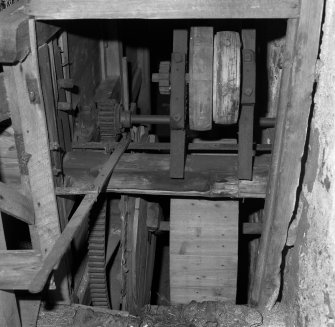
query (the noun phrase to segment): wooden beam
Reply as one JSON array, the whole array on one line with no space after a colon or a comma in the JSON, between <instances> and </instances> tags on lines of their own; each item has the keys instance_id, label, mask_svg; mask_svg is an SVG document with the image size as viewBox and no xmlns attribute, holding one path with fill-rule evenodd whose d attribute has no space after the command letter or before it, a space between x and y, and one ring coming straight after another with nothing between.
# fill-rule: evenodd
<instances>
[{"instance_id":1,"label":"wooden beam","mask_svg":"<svg viewBox=\"0 0 335 327\"><path fill-rule=\"evenodd\" d=\"M302 165L301 159L305 150L306 136L312 100L313 87L315 80L315 68L317 60L324 2L318 1L301 0L301 7L300 20L288 20L285 61L281 87L273 157L264 213L263 231L259 251L254 288L252 294L252 303L258 303L260 307L271 309L278 297L281 281L282 252L287 238L287 230L294 214L297 198L297 191L300 182Z\"/></svg>"},{"instance_id":2,"label":"wooden beam","mask_svg":"<svg viewBox=\"0 0 335 327\"><path fill-rule=\"evenodd\" d=\"M10 98L10 107L12 118L13 127L15 131L21 174L21 179L24 191L31 195L35 212L35 224L30 226L30 230L33 246L36 251L40 251L43 257L47 254L60 234L60 226L52 172L48 136L45 113L44 102L42 95L37 55L37 46L34 20L29 20L29 34L31 47L31 51L24 61L14 66L4 66L4 70L6 74L6 86L8 94ZM61 293L61 297L63 301L69 301L69 291L67 281L64 277L64 272L61 264L55 274L56 282L58 287L55 292Z\"/></svg>"},{"instance_id":3,"label":"wooden beam","mask_svg":"<svg viewBox=\"0 0 335 327\"><path fill-rule=\"evenodd\" d=\"M28 17L23 11L26 1L23 0L16 3L7 8L0 13L0 63L15 63L24 59L28 54L30 50L30 45L28 25Z\"/></svg>"},{"instance_id":4,"label":"wooden beam","mask_svg":"<svg viewBox=\"0 0 335 327\"><path fill-rule=\"evenodd\" d=\"M268 167L270 163L270 155L255 157L253 181L239 181L237 175L237 156L231 155L187 155L184 180L170 179L169 174L169 154L156 154L134 153L132 154L124 154L115 169L106 191L113 192L136 194L172 195L214 197L264 197L266 188ZM90 193L92 190L91 186L94 179L104 162L108 159L108 154L86 151L74 151L67 154L64 161L64 172L73 182L73 191L69 190L68 194L74 193L81 194ZM66 194L68 189L58 189L57 192Z\"/></svg>"},{"instance_id":5,"label":"wooden beam","mask_svg":"<svg viewBox=\"0 0 335 327\"><path fill-rule=\"evenodd\" d=\"M21 193L17 190L1 182L0 183L0 210L8 214L8 215L12 216L29 224L34 224L35 218L34 209L33 205L32 200L27 197Z\"/></svg>"},{"instance_id":6,"label":"wooden beam","mask_svg":"<svg viewBox=\"0 0 335 327\"><path fill-rule=\"evenodd\" d=\"M20 315L19 314L16 296L14 292L10 291L4 291L0 290L0 326L7 327L21 327ZM5 251L7 247L6 241L4 233L2 217L0 212L0 250Z\"/></svg>"},{"instance_id":7,"label":"wooden beam","mask_svg":"<svg viewBox=\"0 0 335 327\"><path fill-rule=\"evenodd\" d=\"M109 1L99 0L93 2L88 0L74 0L68 1L66 6L56 0L31 0L26 7L26 13L34 16L38 19L79 19L88 18L92 19L101 18L105 19L124 18L156 19L211 18L233 19L236 18L284 18L297 17L299 14L299 1L294 0L199 0L195 2L191 0L176 1L172 0L126 0L122 1L114 0Z\"/></svg>"},{"instance_id":8,"label":"wooden beam","mask_svg":"<svg viewBox=\"0 0 335 327\"><path fill-rule=\"evenodd\" d=\"M94 180L93 185L96 193L86 195L75 212L59 238L58 238L50 252L44 260L41 269L38 270L32 282L29 287L29 291L32 293L36 293L41 292L46 283L48 278L54 267L59 262L71 243L76 233L79 229L96 201L100 193L105 187L118 161L130 142L130 139L124 139L115 150L104 165L98 175Z\"/></svg>"},{"instance_id":9,"label":"wooden beam","mask_svg":"<svg viewBox=\"0 0 335 327\"><path fill-rule=\"evenodd\" d=\"M26 290L30 284L34 276L38 270L41 266L42 258L41 254L33 250L0 250L0 260L1 264L0 269L0 290Z\"/></svg>"},{"instance_id":10,"label":"wooden beam","mask_svg":"<svg viewBox=\"0 0 335 327\"><path fill-rule=\"evenodd\" d=\"M7 94L4 83L4 73L0 73L0 122L4 121L10 118L10 114L7 96Z\"/></svg>"}]
</instances>

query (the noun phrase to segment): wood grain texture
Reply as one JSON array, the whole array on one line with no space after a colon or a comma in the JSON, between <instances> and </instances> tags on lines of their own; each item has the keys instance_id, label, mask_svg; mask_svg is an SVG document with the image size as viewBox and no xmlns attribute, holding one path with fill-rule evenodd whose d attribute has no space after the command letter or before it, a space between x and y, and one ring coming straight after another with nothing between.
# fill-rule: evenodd
<instances>
[{"instance_id":1,"label":"wood grain texture","mask_svg":"<svg viewBox=\"0 0 335 327\"><path fill-rule=\"evenodd\" d=\"M288 26L284 69L282 79L274 148L274 157L272 163L267 199L265 204L263 230L258 257L256 275L252 298L253 302L263 307L271 308L277 298L280 286L280 275L282 260L282 252L286 242L288 227L295 209L297 191L301 175L301 161L304 151L308 122L312 100L313 85L315 81L315 68L318 52L323 8L324 4L322 1L318 2L303 0L301 4L300 20L289 20Z\"/></svg>"},{"instance_id":2,"label":"wood grain texture","mask_svg":"<svg viewBox=\"0 0 335 327\"><path fill-rule=\"evenodd\" d=\"M237 271L238 229L238 201L216 201L185 199L171 199L170 232L170 294L172 303L187 303L193 300L199 301L208 300L228 300L235 301L236 293Z\"/></svg>"},{"instance_id":3,"label":"wood grain texture","mask_svg":"<svg viewBox=\"0 0 335 327\"><path fill-rule=\"evenodd\" d=\"M27 182L24 183L24 192L31 193L35 214L35 223L30 229L33 246L36 251L40 251L43 257L47 254L60 234L60 228L57 204L55 195L49 147L49 142L46 121L44 105L40 83L39 70L37 56L37 48L35 28L35 21L29 20L29 33L31 48L31 52L24 62L10 67L3 67L6 74L6 85L10 99L12 120L16 135L21 141L21 158L19 161L23 169L21 169L21 179L26 182L29 177L29 187ZM58 285L58 291L64 301L67 301L69 297L67 280L60 278L61 282ZM61 267L56 273L64 276L64 272L61 272Z\"/></svg>"},{"instance_id":4,"label":"wood grain texture","mask_svg":"<svg viewBox=\"0 0 335 327\"><path fill-rule=\"evenodd\" d=\"M38 19L62 19L101 18L141 18L148 19L213 18L282 18L297 17L299 14L299 2L296 0L201 0L195 2L192 0L177 1L167 0L126 0L121 2L116 0L108 1L103 0L91 1L72 0L68 2L66 6L56 0L31 0L26 7L26 11L29 15L33 15Z\"/></svg>"},{"instance_id":5,"label":"wood grain texture","mask_svg":"<svg viewBox=\"0 0 335 327\"><path fill-rule=\"evenodd\" d=\"M0 183L0 210L11 216L16 218L29 224L34 224L35 218L34 208L32 200L27 197L21 193L17 190L1 182Z\"/></svg>"},{"instance_id":6,"label":"wood grain texture","mask_svg":"<svg viewBox=\"0 0 335 327\"><path fill-rule=\"evenodd\" d=\"M213 99L213 27L192 27L190 34L189 57L189 121L190 129L200 131L210 130L212 127Z\"/></svg>"},{"instance_id":7,"label":"wood grain texture","mask_svg":"<svg viewBox=\"0 0 335 327\"><path fill-rule=\"evenodd\" d=\"M4 251L0 251L0 260L1 264L0 269L0 289L5 290L26 290L32 279L34 275L38 270L41 266L42 256L38 252L31 250L6 250Z\"/></svg>"},{"instance_id":8,"label":"wood grain texture","mask_svg":"<svg viewBox=\"0 0 335 327\"><path fill-rule=\"evenodd\" d=\"M267 172L271 157L267 155L255 157L253 181L239 181L237 175L237 156L230 155L188 155L186 159L184 180L170 179L169 172L169 155L163 154L126 153L122 156L110 180L106 191L135 194L151 194L172 195L218 197L228 196L233 197L264 197L267 180ZM64 171L67 176L71 177L74 193L81 194L89 193L93 188L89 188L102 165L109 157L101 152L90 152L74 151L67 154L64 161ZM66 193L66 189L58 191Z\"/></svg>"},{"instance_id":9,"label":"wood grain texture","mask_svg":"<svg viewBox=\"0 0 335 327\"><path fill-rule=\"evenodd\" d=\"M14 292L8 291L4 291L0 290L0 326L7 327L21 327L20 315L19 314L16 296ZM2 216L0 212L0 250L3 251L7 250L7 246L3 226Z\"/></svg>"},{"instance_id":10,"label":"wood grain texture","mask_svg":"<svg viewBox=\"0 0 335 327\"><path fill-rule=\"evenodd\" d=\"M0 63L15 63L19 61L24 59L28 54L30 50L30 44L28 28L28 16L23 11L26 1L23 0L16 3L7 8L0 13Z\"/></svg>"},{"instance_id":11,"label":"wood grain texture","mask_svg":"<svg viewBox=\"0 0 335 327\"><path fill-rule=\"evenodd\" d=\"M108 159L97 176L94 180L93 185L95 193L86 195L74 213L71 219L44 260L41 268L37 272L29 286L30 293L36 293L41 292L49 276L53 269L59 262L65 253L71 242L90 212L100 193L105 187L118 161L130 142L128 139L123 139L113 153Z\"/></svg>"},{"instance_id":12,"label":"wood grain texture","mask_svg":"<svg viewBox=\"0 0 335 327\"><path fill-rule=\"evenodd\" d=\"M213 119L216 124L234 124L237 122L239 111L240 95L241 73L241 45L239 33L235 32L217 32L214 38L214 51L213 74Z\"/></svg>"}]
</instances>

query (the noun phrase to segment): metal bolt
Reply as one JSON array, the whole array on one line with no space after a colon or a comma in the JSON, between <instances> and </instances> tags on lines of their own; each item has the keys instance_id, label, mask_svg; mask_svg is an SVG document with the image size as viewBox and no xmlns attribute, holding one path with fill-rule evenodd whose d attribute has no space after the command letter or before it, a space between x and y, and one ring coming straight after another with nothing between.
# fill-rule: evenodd
<instances>
[{"instance_id":1,"label":"metal bolt","mask_svg":"<svg viewBox=\"0 0 335 327\"><path fill-rule=\"evenodd\" d=\"M183 61L182 55L179 53L174 53L174 61L177 63L179 63Z\"/></svg>"},{"instance_id":2,"label":"metal bolt","mask_svg":"<svg viewBox=\"0 0 335 327\"><path fill-rule=\"evenodd\" d=\"M34 91L30 91L29 94L29 98L31 102L34 102L36 99L36 95Z\"/></svg>"},{"instance_id":3,"label":"metal bolt","mask_svg":"<svg viewBox=\"0 0 335 327\"><path fill-rule=\"evenodd\" d=\"M251 96L252 92L253 94L253 89L251 88L245 88L244 90L244 94L248 96Z\"/></svg>"},{"instance_id":4,"label":"metal bolt","mask_svg":"<svg viewBox=\"0 0 335 327\"><path fill-rule=\"evenodd\" d=\"M180 121L181 119L181 118L180 114L177 114L177 113L173 115L173 119L176 121Z\"/></svg>"}]
</instances>

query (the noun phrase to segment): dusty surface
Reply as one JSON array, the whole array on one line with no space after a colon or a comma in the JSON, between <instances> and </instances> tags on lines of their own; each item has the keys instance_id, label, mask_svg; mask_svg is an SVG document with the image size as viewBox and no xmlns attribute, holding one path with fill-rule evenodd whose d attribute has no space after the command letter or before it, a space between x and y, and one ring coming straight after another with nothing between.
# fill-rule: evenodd
<instances>
[{"instance_id":1,"label":"dusty surface","mask_svg":"<svg viewBox=\"0 0 335 327\"><path fill-rule=\"evenodd\" d=\"M265 327L285 327L284 320L286 310L275 306L275 310L262 316L257 310L244 306L239 306L228 303L209 301L199 303L192 301L189 305L169 306L146 306L139 317L130 316L127 312L95 308L79 305L74 305L70 306L60 305L50 310L48 310L42 307L37 326L40 327L61 327L65 326L82 327L169 327L175 326L182 327L256 327L260 326Z\"/></svg>"},{"instance_id":2,"label":"dusty surface","mask_svg":"<svg viewBox=\"0 0 335 327\"><path fill-rule=\"evenodd\" d=\"M317 65L319 72L318 83L314 100L315 106L312 121L306 169L296 220L292 222L288 237L289 244L294 246L288 257L284 278L285 284L283 297L291 310L288 321L288 326L319 326L335 327L335 321L335 179L335 91L335 58L334 54L335 30L335 0L327 0L325 20L323 31L320 59Z\"/></svg>"}]
</instances>

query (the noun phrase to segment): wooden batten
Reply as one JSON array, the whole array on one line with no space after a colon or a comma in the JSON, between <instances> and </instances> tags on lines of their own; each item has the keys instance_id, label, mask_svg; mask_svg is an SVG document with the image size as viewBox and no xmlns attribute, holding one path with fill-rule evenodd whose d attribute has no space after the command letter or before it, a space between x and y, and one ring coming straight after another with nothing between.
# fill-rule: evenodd
<instances>
[{"instance_id":1,"label":"wooden batten","mask_svg":"<svg viewBox=\"0 0 335 327\"><path fill-rule=\"evenodd\" d=\"M90 1L74 0L68 1L66 6L62 3L56 0L31 0L26 7L26 13L40 19L113 19L117 18L164 19L221 18L225 19L242 18L284 18L297 17L299 14L299 0L202 0L194 2L193 0L174 1L172 0L126 0L122 1L114 0L107 1L103 0Z\"/></svg>"}]
</instances>

